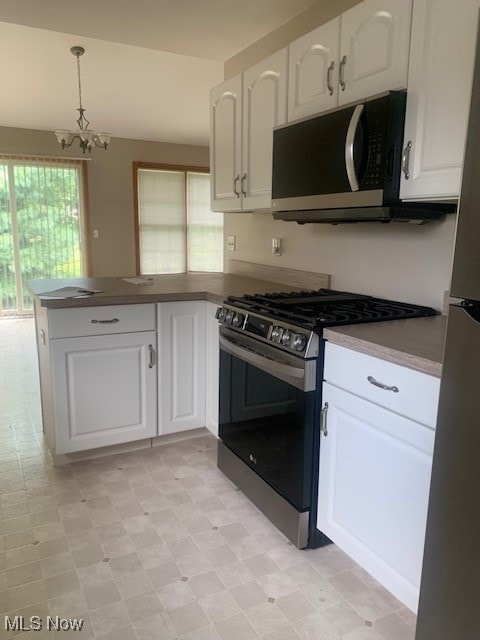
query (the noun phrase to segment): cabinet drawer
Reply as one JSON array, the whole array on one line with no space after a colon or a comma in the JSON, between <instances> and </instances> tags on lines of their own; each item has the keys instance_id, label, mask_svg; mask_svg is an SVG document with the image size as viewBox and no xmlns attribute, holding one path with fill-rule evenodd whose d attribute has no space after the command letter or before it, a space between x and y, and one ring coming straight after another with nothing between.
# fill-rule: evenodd
<instances>
[{"instance_id":1,"label":"cabinet drawer","mask_svg":"<svg viewBox=\"0 0 480 640\"><path fill-rule=\"evenodd\" d=\"M61 338L82 336L101 335L132 332L155 330L155 304L134 304L132 305L106 306L69 309L55 309L48 312L50 338Z\"/></svg>"},{"instance_id":2,"label":"cabinet drawer","mask_svg":"<svg viewBox=\"0 0 480 640\"><path fill-rule=\"evenodd\" d=\"M440 384L440 379L429 375L327 342L325 346L325 356L324 379L331 384L344 389L384 407L433 428L435 428ZM398 389L398 391L386 390L373 384L375 382Z\"/></svg>"}]
</instances>

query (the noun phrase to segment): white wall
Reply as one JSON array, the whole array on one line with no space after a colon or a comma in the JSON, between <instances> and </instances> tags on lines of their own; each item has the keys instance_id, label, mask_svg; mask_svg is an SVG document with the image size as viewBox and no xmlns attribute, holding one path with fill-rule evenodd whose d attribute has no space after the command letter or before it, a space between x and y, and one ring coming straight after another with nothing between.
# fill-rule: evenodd
<instances>
[{"instance_id":1,"label":"white wall","mask_svg":"<svg viewBox=\"0 0 480 640\"><path fill-rule=\"evenodd\" d=\"M228 260L232 259L332 274L332 288L357 292L408 302L432 306L438 310L442 309L444 292L449 289L450 275L456 216L451 214L444 221L418 226L400 223L366 223L343 225L308 224L303 226L292 222L275 221L269 212L225 214L225 235L236 235L236 252L225 251L225 270L228 271ZM283 252L281 257L272 256L271 248L271 237L282 237Z\"/></svg>"}]
</instances>

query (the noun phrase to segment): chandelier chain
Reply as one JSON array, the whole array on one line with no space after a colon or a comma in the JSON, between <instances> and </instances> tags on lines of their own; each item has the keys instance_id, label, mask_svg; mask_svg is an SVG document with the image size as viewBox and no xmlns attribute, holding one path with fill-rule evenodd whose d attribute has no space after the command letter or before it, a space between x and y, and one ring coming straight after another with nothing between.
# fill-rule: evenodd
<instances>
[{"instance_id":1,"label":"chandelier chain","mask_svg":"<svg viewBox=\"0 0 480 640\"><path fill-rule=\"evenodd\" d=\"M80 64L79 58L79 54L77 52L76 56L77 60L77 69L78 81L79 99L79 103L80 109L83 109L82 102L81 85Z\"/></svg>"}]
</instances>

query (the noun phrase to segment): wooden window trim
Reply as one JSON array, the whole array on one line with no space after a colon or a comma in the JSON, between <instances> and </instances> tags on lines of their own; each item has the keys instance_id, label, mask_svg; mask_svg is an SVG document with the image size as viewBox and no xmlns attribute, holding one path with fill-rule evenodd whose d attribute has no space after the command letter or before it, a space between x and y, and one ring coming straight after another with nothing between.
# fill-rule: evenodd
<instances>
[{"instance_id":1,"label":"wooden window trim","mask_svg":"<svg viewBox=\"0 0 480 640\"><path fill-rule=\"evenodd\" d=\"M88 173L87 162L83 162L81 163L83 198L83 223L84 245L85 252L84 255L85 262L84 267L85 276L90 278L93 274L91 242L91 223L89 202Z\"/></svg>"},{"instance_id":2,"label":"wooden window trim","mask_svg":"<svg viewBox=\"0 0 480 640\"><path fill-rule=\"evenodd\" d=\"M187 172L206 173L210 173L210 167L198 166L176 165L145 162L133 162L133 184L134 206L134 231L135 253L135 263L136 275L141 276L140 261L139 224L138 197L138 173L139 169L155 170L162 171L175 171L184 173L185 197L185 227L188 231L187 193ZM187 273L188 273L188 232L185 235L185 249Z\"/></svg>"}]
</instances>

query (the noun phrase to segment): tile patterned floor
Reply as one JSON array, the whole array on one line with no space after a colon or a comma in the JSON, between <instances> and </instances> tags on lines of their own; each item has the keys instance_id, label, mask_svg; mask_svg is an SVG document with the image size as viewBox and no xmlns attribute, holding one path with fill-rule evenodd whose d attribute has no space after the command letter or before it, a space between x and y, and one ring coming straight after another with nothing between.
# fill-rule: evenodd
<instances>
[{"instance_id":1,"label":"tile patterned floor","mask_svg":"<svg viewBox=\"0 0 480 640\"><path fill-rule=\"evenodd\" d=\"M57 632L61 637L100 638L107 640L249 640L414 640L415 616L334 545L322 549L302 551L295 549L215 467L216 441L210 435L175 444L53 468L42 436L33 321L11 320L0 323L0 639L33 634L4 630L4 616L24 615L28 624L30 615L85 619L83 631ZM34 638L52 638L54 631L35 631Z\"/></svg>"}]
</instances>

